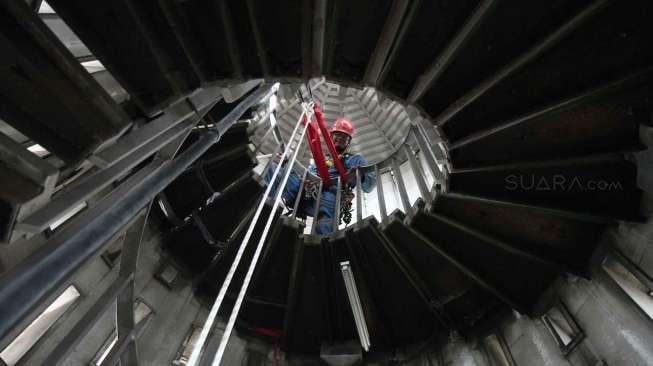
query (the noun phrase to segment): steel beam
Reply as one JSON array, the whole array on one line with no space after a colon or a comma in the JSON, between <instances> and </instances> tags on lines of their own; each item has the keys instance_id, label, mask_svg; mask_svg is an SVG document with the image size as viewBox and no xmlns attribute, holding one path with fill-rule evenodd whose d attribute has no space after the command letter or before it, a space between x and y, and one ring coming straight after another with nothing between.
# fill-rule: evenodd
<instances>
[{"instance_id":1,"label":"steel beam","mask_svg":"<svg viewBox=\"0 0 653 366\"><path fill-rule=\"evenodd\" d=\"M263 146L267 140L267 139L271 134L275 126L273 126L271 125L266 131L259 141L259 144L255 147L254 151L255 155Z\"/></svg>"},{"instance_id":2,"label":"steel beam","mask_svg":"<svg viewBox=\"0 0 653 366\"><path fill-rule=\"evenodd\" d=\"M126 225L132 222L132 218L125 220L125 224L102 237L94 238L86 232L87 243L82 245L74 236L88 229L88 225L98 218L101 213L110 209L136 185L162 166L157 162L153 162L137 172L96 204L81 212L76 218L56 232L42 247L0 278L0 302L4 303L6 311L0 319L0 348L4 348L10 342L40 313L68 286L77 269L89 260L102 254ZM106 230L115 221L105 216ZM64 247L64 243L69 243L75 241L76 248ZM93 254L89 253L91 244L95 244ZM21 298L16 300L14 293L19 293ZM18 283L23 283L22 288L16 287ZM23 291L29 287L31 291ZM94 241L102 240L101 244ZM134 214L141 211L137 209Z\"/></svg>"},{"instance_id":3,"label":"steel beam","mask_svg":"<svg viewBox=\"0 0 653 366\"><path fill-rule=\"evenodd\" d=\"M649 67L641 71L572 97L558 102L508 121L503 122L497 125L469 135L449 145L451 150L456 149L485 138L505 130L529 121L562 112L576 107L605 97L622 90L630 86L650 80L653 75L653 68Z\"/></svg>"},{"instance_id":4,"label":"steel beam","mask_svg":"<svg viewBox=\"0 0 653 366\"><path fill-rule=\"evenodd\" d=\"M131 331L118 338L115 344L103 362L101 366L114 366L119 364L122 366L124 361L126 361L122 359L122 356L126 351L129 347L135 346L135 340L140 337L145 328L146 323L148 322L144 321L134 327ZM129 366L135 365L137 364L132 363L128 363ZM134 360L129 361L133 362Z\"/></svg>"},{"instance_id":5,"label":"steel beam","mask_svg":"<svg viewBox=\"0 0 653 366\"><path fill-rule=\"evenodd\" d=\"M401 49L401 46L416 15L421 5L421 0L411 1L410 8L403 21L396 37L396 40L387 57L377 81L377 84L382 84L393 65L395 60Z\"/></svg>"},{"instance_id":6,"label":"steel beam","mask_svg":"<svg viewBox=\"0 0 653 366\"><path fill-rule=\"evenodd\" d=\"M152 204L151 200L145 209L145 214L131 226L127 231L121 253L119 276L122 277L135 276L138 260L139 249L145 234L146 226ZM132 280L123 290L119 292L116 301L116 315L117 333L119 339L128 334L135 328L134 307L135 284ZM132 340L120 357L121 361L121 366L134 365L138 365L138 357L134 340Z\"/></svg>"},{"instance_id":7,"label":"steel beam","mask_svg":"<svg viewBox=\"0 0 653 366\"><path fill-rule=\"evenodd\" d=\"M377 178L377 195L381 217L381 221L384 221L387 217L387 211L384 196L382 177L379 170L378 164L374 166L375 174Z\"/></svg>"},{"instance_id":8,"label":"steel beam","mask_svg":"<svg viewBox=\"0 0 653 366\"><path fill-rule=\"evenodd\" d=\"M74 326L59 343L55 349L48 355L48 363L54 365L65 365L66 359L78 344L82 341L112 304L118 295L134 280L133 275L126 277L119 277L104 292L77 322Z\"/></svg>"},{"instance_id":9,"label":"steel beam","mask_svg":"<svg viewBox=\"0 0 653 366\"><path fill-rule=\"evenodd\" d=\"M377 240L405 275L411 285L418 293L420 297L426 304L430 306L434 297L428 289L425 282L421 278L418 271L413 267L401 252L396 249L394 244L379 228L374 225L370 225L373 233Z\"/></svg>"},{"instance_id":10,"label":"steel beam","mask_svg":"<svg viewBox=\"0 0 653 366\"><path fill-rule=\"evenodd\" d=\"M10 192L19 187L11 187L17 184L22 185L25 193L16 197L6 197L0 200L7 204L9 209L8 218L5 226L0 228L0 242L11 242L20 237L20 233L14 230L15 224L44 206L50 199L54 191L59 175L58 169L29 151L22 145L0 132L0 161L1 169L9 176L3 176L3 189L9 189Z\"/></svg>"},{"instance_id":11,"label":"steel beam","mask_svg":"<svg viewBox=\"0 0 653 366\"><path fill-rule=\"evenodd\" d=\"M408 216L412 216L414 214L412 206L410 205L410 201L407 193L406 186L401 173L399 165L397 162L396 157L391 157L391 163L392 171L395 178L401 201L405 212Z\"/></svg>"},{"instance_id":12,"label":"steel beam","mask_svg":"<svg viewBox=\"0 0 653 366\"><path fill-rule=\"evenodd\" d=\"M226 103L232 103L238 100L248 93L263 82L263 79L252 79L248 81L240 84L239 84L228 87L223 87L221 93ZM266 94L259 100L266 100L273 94L277 91L279 87L279 83L275 83L267 94Z\"/></svg>"},{"instance_id":13,"label":"steel beam","mask_svg":"<svg viewBox=\"0 0 653 366\"><path fill-rule=\"evenodd\" d=\"M98 256L107 247L107 241L128 224L135 215L153 200L155 196L173 181L189 166L207 151L244 112L268 92L268 87L261 87L232 110L215 126L174 160L167 162L155 162L119 186L108 196L99 203L82 212L77 218L57 232L42 246L25 260L4 274L0 281L0 306L3 310L3 315L0 319L0 347L4 347L12 336L26 326L25 320L31 317L40 304L69 281L70 277L83 265L93 258Z\"/></svg>"},{"instance_id":14,"label":"steel beam","mask_svg":"<svg viewBox=\"0 0 653 366\"><path fill-rule=\"evenodd\" d=\"M247 9L253 35L256 46L257 54L261 67L263 75L266 78L270 76L270 68L266 52L264 47L264 43L261 34L256 18L255 7L255 0L246 0Z\"/></svg>"},{"instance_id":15,"label":"steel beam","mask_svg":"<svg viewBox=\"0 0 653 366\"><path fill-rule=\"evenodd\" d=\"M28 217L17 225L17 230L32 235L45 229L63 213L102 190L157 151L161 150L167 158L171 158L179 148L179 144L167 145L172 141L183 140L190 130L212 107L216 102L215 96L211 97L211 93L195 92L189 96L189 102L194 106L205 106L199 111L191 113L190 118L167 129L163 129L159 136L142 145L128 155L106 169L101 170L86 177L69 190L59 195L44 207ZM238 107L238 111L242 110L237 118L256 102L255 98L267 98L279 87L276 83L271 89L264 93L262 88L258 90L246 99L247 108ZM140 144L135 137L124 143L120 143L115 153L108 153L113 156L120 156ZM234 95L229 94L229 99L242 94L258 84L259 80L238 85L239 91ZM233 117L234 108L223 120ZM189 108L189 103L185 101L180 103L185 108ZM161 130L161 124L148 131ZM147 135L139 134L138 137L148 139ZM217 89L207 88L213 92L217 94ZM213 128L220 128L219 124ZM167 118L165 115L159 118ZM226 92L223 87L222 92Z\"/></svg>"},{"instance_id":16,"label":"steel beam","mask_svg":"<svg viewBox=\"0 0 653 366\"><path fill-rule=\"evenodd\" d=\"M312 76L318 76L323 74L324 54L325 31L326 21L326 16L327 0L314 0L313 17L313 22L312 59Z\"/></svg>"},{"instance_id":17,"label":"steel beam","mask_svg":"<svg viewBox=\"0 0 653 366\"><path fill-rule=\"evenodd\" d=\"M175 226L183 225L184 221L178 217L168 200L165 193L160 193L157 198L161 209L165 212L165 217Z\"/></svg>"},{"instance_id":18,"label":"steel beam","mask_svg":"<svg viewBox=\"0 0 653 366\"><path fill-rule=\"evenodd\" d=\"M252 152L246 146L238 145L222 152L218 155L214 155L208 158L204 158L202 162L204 166L209 166L213 164L218 164L225 161L232 159L241 155L248 155L253 161L254 157Z\"/></svg>"},{"instance_id":19,"label":"steel beam","mask_svg":"<svg viewBox=\"0 0 653 366\"><path fill-rule=\"evenodd\" d=\"M376 85L378 79L389 53L394 40L410 2L407 0L393 0L390 10L374 50L371 56L366 69L364 77L364 83L372 85Z\"/></svg>"},{"instance_id":20,"label":"steel beam","mask_svg":"<svg viewBox=\"0 0 653 366\"><path fill-rule=\"evenodd\" d=\"M45 187L52 187L58 178L58 170L50 164L29 151L22 145L16 142L4 134L0 132L0 161L7 167L17 172L22 176L36 183Z\"/></svg>"},{"instance_id":21,"label":"steel beam","mask_svg":"<svg viewBox=\"0 0 653 366\"><path fill-rule=\"evenodd\" d=\"M422 300L434 314L437 320L447 329L452 329L449 317L444 309L434 306L436 298L429 289L419 272L413 267L405 256L396 248L394 243L375 225L371 225L371 230L378 241L395 263Z\"/></svg>"},{"instance_id":22,"label":"steel beam","mask_svg":"<svg viewBox=\"0 0 653 366\"><path fill-rule=\"evenodd\" d=\"M312 38L313 6L313 0L303 0L301 3L300 29L301 57L301 72L303 80L308 80L312 73L312 66L313 62L312 55Z\"/></svg>"},{"instance_id":23,"label":"steel beam","mask_svg":"<svg viewBox=\"0 0 653 366\"><path fill-rule=\"evenodd\" d=\"M356 202L357 222L363 221L362 220L362 197L361 178L361 174L359 169L356 169Z\"/></svg>"},{"instance_id":24,"label":"steel beam","mask_svg":"<svg viewBox=\"0 0 653 366\"><path fill-rule=\"evenodd\" d=\"M436 158L429 143L427 141L422 130L418 126L417 131L413 130L414 135L418 145L423 154L425 159L426 159L427 165L433 176L435 184L439 184L444 185L444 177L442 171L440 171Z\"/></svg>"},{"instance_id":25,"label":"steel beam","mask_svg":"<svg viewBox=\"0 0 653 366\"><path fill-rule=\"evenodd\" d=\"M303 175L301 179L301 183L293 206L293 211L291 217L296 219L297 215L297 211L299 208L300 203L303 198L304 194L304 189L307 177L308 171L309 170L305 170Z\"/></svg>"},{"instance_id":26,"label":"steel beam","mask_svg":"<svg viewBox=\"0 0 653 366\"><path fill-rule=\"evenodd\" d=\"M213 196L210 199L209 203L227 194L235 189L235 188L244 183L244 182L252 177L252 173L251 171L247 171L231 183L218 192L214 192Z\"/></svg>"},{"instance_id":27,"label":"steel beam","mask_svg":"<svg viewBox=\"0 0 653 366\"><path fill-rule=\"evenodd\" d=\"M451 171L452 174L479 172L490 172L520 169L526 169L569 166L595 163L600 162L620 162L624 161L624 154L633 150L625 150L623 151L616 151L608 153L593 154L584 156L577 156L565 158L560 158L547 160L531 161L515 163L499 164L495 165L481 166L458 169L454 167Z\"/></svg>"},{"instance_id":28,"label":"steel beam","mask_svg":"<svg viewBox=\"0 0 653 366\"><path fill-rule=\"evenodd\" d=\"M315 235L315 231L317 224L319 212L319 208L321 201L321 197L323 189L323 182L320 180L317 197L315 200L315 205L312 224L311 227L311 235Z\"/></svg>"},{"instance_id":29,"label":"steel beam","mask_svg":"<svg viewBox=\"0 0 653 366\"><path fill-rule=\"evenodd\" d=\"M576 272L576 271L564 265L543 257L541 255L526 251L512 245L496 238L490 236L478 230L468 227L468 226L457 221L435 213L426 212L425 215L434 220L439 221L447 225L472 236L494 247L498 250L547 267L561 274L568 272Z\"/></svg>"},{"instance_id":30,"label":"steel beam","mask_svg":"<svg viewBox=\"0 0 653 366\"><path fill-rule=\"evenodd\" d=\"M247 212L243 218L234 229L231 233L227 239L227 243L230 243L235 240L237 236L241 233L244 228L254 215L256 210L256 206L252 204L252 206L248 212Z\"/></svg>"},{"instance_id":31,"label":"steel beam","mask_svg":"<svg viewBox=\"0 0 653 366\"><path fill-rule=\"evenodd\" d=\"M290 349L290 344L292 337L292 332L294 329L294 322L296 314L297 301L299 289L301 285L301 279L303 267L304 241L302 236L298 235L294 245L292 265L289 278L288 287L287 305L283 320L282 347L288 353Z\"/></svg>"},{"instance_id":32,"label":"steel beam","mask_svg":"<svg viewBox=\"0 0 653 366\"><path fill-rule=\"evenodd\" d=\"M483 289L489 292L509 306L523 314L527 313L526 309L519 303L519 301L506 293L494 284L487 281L475 271L465 265L450 255L428 238L410 227L406 226L406 229L415 237L464 274Z\"/></svg>"},{"instance_id":33,"label":"steel beam","mask_svg":"<svg viewBox=\"0 0 653 366\"><path fill-rule=\"evenodd\" d=\"M140 11L135 3L128 0L119 0L113 2L123 16L131 18L132 23L129 31L134 32L136 37L143 39L141 45L149 49L149 55L155 63L164 79L166 80L169 87L172 91L172 98L183 95L189 86L187 81L176 75L176 71L177 65L174 65L168 53L164 51L158 39L154 29L145 23ZM133 93L132 95L135 99L137 98ZM101 59L107 60L105 57Z\"/></svg>"},{"instance_id":34,"label":"steel beam","mask_svg":"<svg viewBox=\"0 0 653 366\"><path fill-rule=\"evenodd\" d=\"M46 205L36 212L17 224L16 229L29 235L35 234L44 230L64 213L109 186L117 179L121 177L159 149L162 145L169 142L192 128L194 121L187 121L176 126L154 140L143 146L118 163L106 169L98 171L82 179L68 190L58 195Z\"/></svg>"},{"instance_id":35,"label":"steel beam","mask_svg":"<svg viewBox=\"0 0 653 366\"><path fill-rule=\"evenodd\" d=\"M3 81L2 85L3 107L0 112L5 120L12 122L12 126L46 148L61 159L69 163L77 163L103 144L122 134L129 125L129 117L104 90L47 26L36 12L23 1L0 1L1 31L0 52L3 56ZM47 100L47 102L34 103L34 100Z\"/></svg>"},{"instance_id":36,"label":"steel beam","mask_svg":"<svg viewBox=\"0 0 653 366\"><path fill-rule=\"evenodd\" d=\"M341 198L342 200L342 184L343 184L342 180L339 176L337 179L337 187L335 203L334 208L334 215L332 219L333 221L332 226L333 224L333 232L339 231L338 230L338 229L340 222Z\"/></svg>"},{"instance_id":37,"label":"steel beam","mask_svg":"<svg viewBox=\"0 0 653 366\"><path fill-rule=\"evenodd\" d=\"M414 103L423 96L428 89L430 89L435 82L443 73L455 57L465 44L471 34L475 31L485 18L490 11L496 0L484 0L472 13L462 28L438 56L435 60L420 77L409 94L408 101Z\"/></svg>"},{"instance_id":38,"label":"steel beam","mask_svg":"<svg viewBox=\"0 0 653 366\"><path fill-rule=\"evenodd\" d=\"M572 33L601 10L611 1L609 0L597 0L575 16L569 20L540 42L536 44L526 52L518 57L498 71L495 75L485 80L454 102L436 118L434 123L438 126L442 126L463 109L483 95L489 90L509 76L513 74L545 52L550 49Z\"/></svg>"},{"instance_id":39,"label":"steel beam","mask_svg":"<svg viewBox=\"0 0 653 366\"><path fill-rule=\"evenodd\" d=\"M211 87L195 93L187 98L180 100L164 110L161 116L130 133L126 136L122 138L115 144L95 154L89 158L93 163L102 168L106 168L113 165L180 123L187 120L195 114L197 110L201 110L219 101L221 96L220 92L223 88L215 87ZM209 110L203 110L205 114Z\"/></svg>"},{"instance_id":40,"label":"steel beam","mask_svg":"<svg viewBox=\"0 0 653 366\"><path fill-rule=\"evenodd\" d=\"M234 27L230 10L227 1L218 1L217 3L219 8L225 37L229 56L233 70L233 77L240 80L243 76L243 68L240 50L235 35Z\"/></svg>"},{"instance_id":41,"label":"steel beam","mask_svg":"<svg viewBox=\"0 0 653 366\"><path fill-rule=\"evenodd\" d=\"M199 51L192 39L188 25L180 14L183 11L179 2L174 0L158 0L158 4L178 42L181 46L188 61L199 80L202 84L207 81L207 77L202 67L200 60Z\"/></svg>"},{"instance_id":42,"label":"steel beam","mask_svg":"<svg viewBox=\"0 0 653 366\"><path fill-rule=\"evenodd\" d=\"M594 215L582 212L570 211L536 205L525 203L521 203L503 200L494 199L462 193L452 192L448 192L447 195L448 196L458 199L487 203L520 208L524 208L561 217L590 222L601 223L619 223L620 220L616 218Z\"/></svg>"},{"instance_id":43,"label":"steel beam","mask_svg":"<svg viewBox=\"0 0 653 366\"><path fill-rule=\"evenodd\" d=\"M208 245L212 247L216 246L216 242L213 238L207 227L195 211L191 214L191 218L193 219L195 225Z\"/></svg>"},{"instance_id":44,"label":"steel beam","mask_svg":"<svg viewBox=\"0 0 653 366\"><path fill-rule=\"evenodd\" d=\"M430 195L422 171L421 167L418 163L416 158L411 148L406 144L404 146L404 151L408 158L408 160L416 180L421 197L426 201L430 200Z\"/></svg>"},{"instance_id":45,"label":"steel beam","mask_svg":"<svg viewBox=\"0 0 653 366\"><path fill-rule=\"evenodd\" d=\"M337 46L336 41L338 35L337 30L339 10L339 5L337 1L332 1L327 4L327 13L326 15L328 27L325 27L325 42L325 55L322 75L329 75L333 74L333 67L335 55L335 51Z\"/></svg>"}]
</instances>

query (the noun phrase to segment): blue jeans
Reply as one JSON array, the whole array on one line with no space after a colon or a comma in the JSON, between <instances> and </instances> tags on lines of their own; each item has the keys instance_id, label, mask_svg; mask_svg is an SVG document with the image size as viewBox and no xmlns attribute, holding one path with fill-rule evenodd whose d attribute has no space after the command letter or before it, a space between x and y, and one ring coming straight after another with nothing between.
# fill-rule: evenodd
<instances>
[{"instance_id":1,"label":"blue jeans","mask_svg":"<svg viewBox=\"0 0 653 366\"><path fill-rule=\"evenodd\" d=\"M336 192L328 190L323 190L321 196L316 228L316 234L321 235L327 235L333 232L333 219L335 208ZM284 190L282 194L283 199L290 205L294 204L301 184L301 178L295 172L291 172ZM264 179L269 185L277 165L272 161L263 175ZM281 180L284 177L287 167L282 167L275 181L272 186L271 195L276 193ZM305 201L304 210L312 216L315 209L315 199L309 199Z\"/></svg>"}]
</instances>

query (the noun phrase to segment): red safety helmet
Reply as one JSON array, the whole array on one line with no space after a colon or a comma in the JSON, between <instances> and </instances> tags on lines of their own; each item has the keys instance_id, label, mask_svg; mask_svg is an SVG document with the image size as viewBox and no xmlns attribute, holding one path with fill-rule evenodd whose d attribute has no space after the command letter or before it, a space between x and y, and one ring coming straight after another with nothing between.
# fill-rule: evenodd
<instances>
[{"instance_id":1,"label":"red safety helmet","mask_svg":"<svg viewBox=\"0 0 653 366\"><path fill-rule=\"evenodd\" d=\"M331 132L333 132L338 131L346 134L351 137L353 137L354 133L354 129L353 125L349 119L343 117L339 117L335 122L330 131Z\"/></svg>"}]
</instances>

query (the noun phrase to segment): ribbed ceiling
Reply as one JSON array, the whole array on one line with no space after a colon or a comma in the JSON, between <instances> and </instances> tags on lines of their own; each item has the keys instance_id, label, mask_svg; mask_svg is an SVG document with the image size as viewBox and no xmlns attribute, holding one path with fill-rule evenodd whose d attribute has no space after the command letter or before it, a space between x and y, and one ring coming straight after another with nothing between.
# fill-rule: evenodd
<instances>
[{"instance_id":1,"label":"ribbed ceiling","mask_svg":"<svg viewBox=\"0 0 653 366\"><path fill-rule=\"evenodd\" d=\"M368 87L361 89L352 88L326 81L317 81L318 85L314 91L314 95L320 104L328 127L332 125L337 118L343 116L351 120L355 128L355 134L349 149L350 153L361 153L371 163L375 163L385 160L405 138L411 122L404 106L383 96L373 88ZM294 93L300 86L295 85L284 85L279 92L279 110L277 118L282 136L287 141L301 113L301 109L296 100ZM258 146L269 126L268 120L261 122L253 137L253 142ZM260 150L260 154L271 154L277 147L277 143L270 134ZM299 157L300 161L306 165L312 156L304 143ZM323 146L325 153L327 147Z\"/></svg>"}]
</instances>

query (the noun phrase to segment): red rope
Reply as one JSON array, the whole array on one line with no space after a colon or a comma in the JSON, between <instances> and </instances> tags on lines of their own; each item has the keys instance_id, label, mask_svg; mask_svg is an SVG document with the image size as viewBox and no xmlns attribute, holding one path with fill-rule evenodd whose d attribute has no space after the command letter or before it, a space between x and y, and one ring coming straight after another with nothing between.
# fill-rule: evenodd
<instances>
[{"instance_id":1,"label":"red rope","mask_svg":"<svg viewBox=\"0 0 653 366\"><path fill-rule=\"evenodd\" d=\"M343 184L347 183L347 177L345 169L340 159L330 135L329 131L327 130L323 115L317 102L315 102L313 107L317 122L330 154L333 161L335 165L340 177Z\"/></svg>"},{"instance_id":2,"label":"red rope","mask_svg":"<svg viewBox=\"0 0 653 366\"><path fill-rule=\"evenodd\" d=\"M322 151L318 129L317 124L313 119L308 123L307 132L307 142L311 150L312 155L317 169L318 174L321 178L325 186L328 186L330 183L330 178L323 151ZM302 123L305 124L308 122L305 116L304 117Z\"/></svg>"},{"instance_id":3,"label":"red rope","mask_svg":"<svg viewBox=\"0 0 653 366\"><path fill-rule=\"evenodd\" d=\"M270 337L274 340L274 353L275 365L279 365L280 359L280 339L282 334L281 330L270 329L263 327L255 327L255 332L262 335Z\"/></svg>"}]
</instances>

